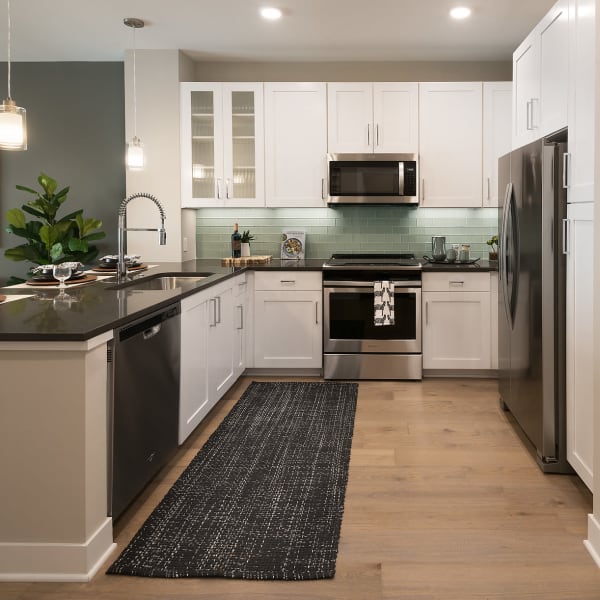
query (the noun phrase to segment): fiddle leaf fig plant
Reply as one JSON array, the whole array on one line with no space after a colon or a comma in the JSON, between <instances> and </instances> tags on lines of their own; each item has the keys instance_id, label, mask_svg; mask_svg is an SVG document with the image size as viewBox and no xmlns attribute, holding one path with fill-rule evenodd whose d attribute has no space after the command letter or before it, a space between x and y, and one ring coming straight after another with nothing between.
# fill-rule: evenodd
<instances>
[{"instance_id":1,"label":"fiddle leaf fig plant","mask_svg":"<svg viewBox=\"0 0 600 600\"><path fill-rule=\"evenodd\" d=\"M105 237L105 233L97 230L101 228L102 221L92 218L84 218L82 208L59 218L58 213L66 199L70 188L66 187L57 192L57 181L42 172L37 179L43 193L25 186L17 185L16 189L30 194L35 197L20 208L9 209L6 216L8 224L5 230L25 239L25 243L6 250L4 254L6 258L16 261L28 261L38 265L52 264L68 261L88 263L94 260L98 254L98 248L90 243ZM26 214L36 218L27 222Z\"/></svg>"}]
</instances>

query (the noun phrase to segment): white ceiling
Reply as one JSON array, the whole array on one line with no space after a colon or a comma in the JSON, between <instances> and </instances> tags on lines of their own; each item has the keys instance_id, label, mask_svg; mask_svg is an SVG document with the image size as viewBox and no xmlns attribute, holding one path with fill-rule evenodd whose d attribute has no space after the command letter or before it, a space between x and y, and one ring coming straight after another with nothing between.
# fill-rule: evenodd
<instances>
[{"instance_id":1,"label":"white ceiling","mask_svg":"<svg viewBox=\"0 0 600 600\"><path fill-rule=\"evenodd\" d=\"M510 60L513 50L556 0L264 0L73 0L12 0L12 61L123 61L125 48L133 48L133 32L123 24L123 17L136 17L146 21L146 27L136 32L136 48L141 49L181 49L197 60L300 61L335 61ZM281 7L285 16L278 22L267 22L258 17L258 8L266 4ZM0 60L6 61L6 0L0 0ZM458 4L472 7L473 15L468 21L456 22L447 17L449 8Z\"/></svg>"}]
</instances>

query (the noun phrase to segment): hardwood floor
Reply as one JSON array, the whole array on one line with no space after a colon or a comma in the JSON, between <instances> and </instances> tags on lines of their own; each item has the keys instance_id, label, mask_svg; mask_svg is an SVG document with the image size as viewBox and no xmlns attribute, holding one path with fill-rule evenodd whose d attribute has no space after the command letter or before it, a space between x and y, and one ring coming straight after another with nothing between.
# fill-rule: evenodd
<instances>
[{"instance_id":1,"label":"hardwood floor","mask_svg":"<svg viewBox=\"0 0 600 600\"><path fill-rule=\"evenodd\" d=\"M114 560L247 386L254 378L242 378L191 436L174 459L114 527L118 549L96 577L88 584L42 583L0 584L0 596L3 600L172 599L261 599L452 600L489 599L600 600L600 572L582 544L587 534L587 514L592 511L592 495L576 476L543 475L510 422L511 417L498 407L496 382L492 380L429 379L422 382L360 382L357 414L336 575L332 580L297 582L265 582L219 579L166 580L104 575L105 568Z\"/></svg>"}]
</instances>

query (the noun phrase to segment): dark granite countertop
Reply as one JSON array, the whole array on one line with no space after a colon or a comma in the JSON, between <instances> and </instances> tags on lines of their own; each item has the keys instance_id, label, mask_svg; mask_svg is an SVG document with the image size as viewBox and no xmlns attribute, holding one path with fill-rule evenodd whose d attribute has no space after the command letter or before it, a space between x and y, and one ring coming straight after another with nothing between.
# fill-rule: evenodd
<instances>
[{"instance_id":1,"label":"dark granite countertop","mask_svg":"<svg viewBox=\"0 0 600 600\"><path fill-rule=\"evenodd\" d=\"M247 270L258 270L274 271L278 270L321 271L325 259L287 260L276 259L267 264L240 268L221 266L220 259L199 259L180 263L176 262L159 264L150 270L136 274L131 278L138 279L164 273L211 273L211 275L200 281L175 290L139 290L134 287L113 288L116 284L115 278L111 277L78 287L67 288L62 297L57 288L9 287L0 289L0 294L8 296L29 294L29 298L0 303L0 341L84 341L178 301L185 297L207 288ZM497 265L491 265L486 261L480 261L475 265L433 265L425 262L422 272L447 271L488 271L497 269Z\"/></svg>"}]
</instances>

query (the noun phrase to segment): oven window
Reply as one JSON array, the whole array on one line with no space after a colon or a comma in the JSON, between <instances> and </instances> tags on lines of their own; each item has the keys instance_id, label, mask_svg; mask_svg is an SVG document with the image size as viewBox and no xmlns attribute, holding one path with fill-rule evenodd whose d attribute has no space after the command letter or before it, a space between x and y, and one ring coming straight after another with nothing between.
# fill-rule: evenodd
<instances>
[{"instance_id":1,"label":"oven window","mask_svg":"<svg viewBox=\"0 0 600 600\"><path fill-rule=\"evenodd\" d=\"M373 293L370 289L363 292L337 292L329 295L329 335L330 339L349 340L415 340L417 335L416 314L416 293L395 293L394 302L395 324L390 326L374 326L374 298Z\"/></svg>"},{"instance_id":2,"label":"oven window","mask_svg":"<svg viewBox=\"0 0 600 600\"><path fill-rule=\"evenodd\" d=\"M395 196L399 195L399 167L398 162L390 162L386 161L374 162L340 161L330 164L330 196Z\"/></svg>"}]
</instances>

